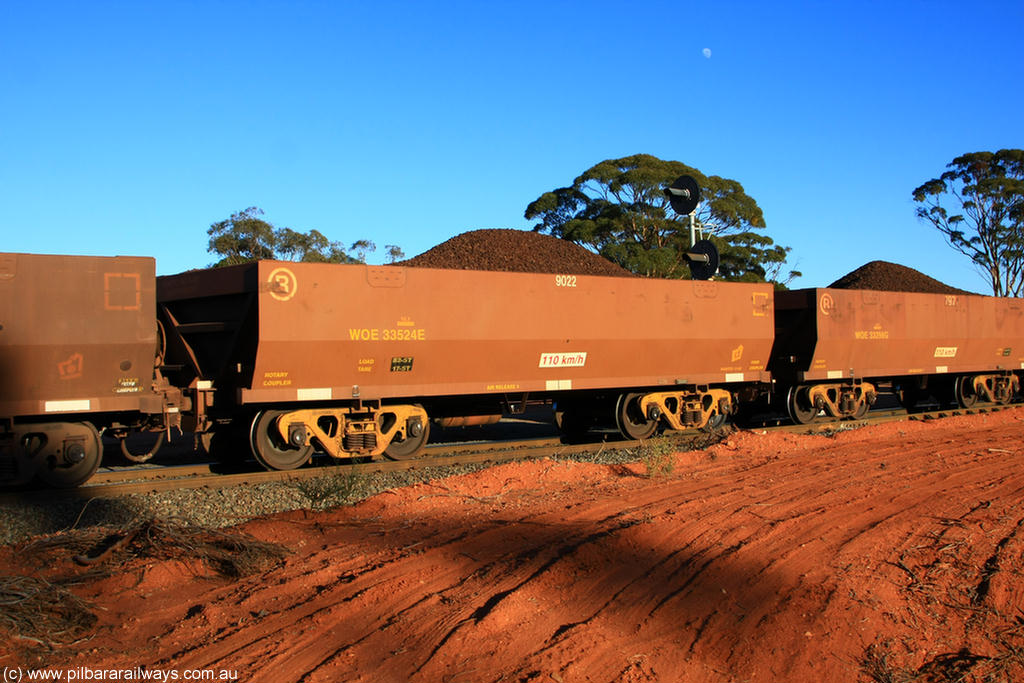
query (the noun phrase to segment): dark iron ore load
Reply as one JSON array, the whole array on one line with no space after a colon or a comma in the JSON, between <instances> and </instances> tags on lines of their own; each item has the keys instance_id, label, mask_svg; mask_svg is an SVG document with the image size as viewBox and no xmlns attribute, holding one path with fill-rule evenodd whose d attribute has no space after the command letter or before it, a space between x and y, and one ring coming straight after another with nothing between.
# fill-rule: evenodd
<instances>
[{"instance_id":1,"label":"dark iron ore load","mask_svg":"<svg viewBox=\"0 0 1024 683\"><path fill-rule=\"evenodd\" d=\"M946 285L912 268L884 261L871 261L833 282L829 287L839 289L856 289L941 294L971 294L973 293Z\"/></svg>"},{"instance_id":2,"label":"dark iron ore load","mask_svg":"<svg viewBox=\"0 0 1024 683\"><path fill-rule=\"evenodd\" d=\"M530 231L507 229L480 229L460 234L413 258L394 264L402 266L449 269L568 274L625 277L635 277L633 273L582 247L566 240Z\"/></svg>"},{"instance_id":3,"label":"dark iron ore load","mask_svg":"<svg viewBox=\"0 0 1024 683\"><path fill-rule=\"evenodd\" d=\"M599 255L569 241L535 232L511 229L479 229L460 234L415 257L395 264L401 266L448 269L611 276L618 277L637 277L635 275ZM967 294L971 293L944 284L912 268L884 261L871 261L833 282L829 288L947 294Z\"/></svg>"}]
</instances>

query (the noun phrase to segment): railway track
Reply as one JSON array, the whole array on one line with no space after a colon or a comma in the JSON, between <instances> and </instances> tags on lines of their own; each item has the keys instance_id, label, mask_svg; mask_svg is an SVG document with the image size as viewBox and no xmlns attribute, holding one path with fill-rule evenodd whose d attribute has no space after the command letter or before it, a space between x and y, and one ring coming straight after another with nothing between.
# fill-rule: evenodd
<instances>
[{"instance_id":1,"label":"railway track","mask_svg":"<svg viewBox=\"0 0 1024 683\"><path fill-rule=\"evenodd\" d=\"M339 464L318 464L288 471L273 471L233 468L217 463L197 463L178 465L151 465L99 471L87 485L67 490L40 489L0 492L0 503L58 498L104 498L189 488L223 488L264 483L298 481L320 477L362 475L460 465L495 464L523 459L570 456L609 450L627 450L643 447L644 441L615 439L610 432L605 439L576 444L567 444L554 437L461 443L438 444L428 447L425 457L408 460L363 462ZM1020 403L1014 405L934 410L909 414L903 409L878 410L859 420L825 421L803 425L781 424L774 420L763 420L742 428L756 432L780 431L794 433L832 433L888 422L906 420L930 420L959 415L969 415L1021 408ZM686 450L706 444L715 437L705 433L688 432L664 437L680 449ZM243 463L251 467L256 467L255 463Z\"/></svg>"},{"instance_id":2,"label":"railway track","mask_svg":"<svg viewBox=\"0 0 1024 683\"><path fill-rule=\"evenodd\" d=\"M0 494L0 503L53 498L77 498L84 499L166 491L187 488L224 488L243 485L305 480L319 477L360 475L458 465L505 462L518 459L567 455L586 452L601 444L562 444L557 438L465 444L443 444L428 448L426 456L410 460L363 462L309 466L289 471L275 471L243 469L244 465L259 467L254 463L242 463L242 467L208 463L124 468L98 472L87 484L73 489L38 489L11 491ZM628 447L630 442L620 442L615 447Z\"/></svg>"}]
</instances>

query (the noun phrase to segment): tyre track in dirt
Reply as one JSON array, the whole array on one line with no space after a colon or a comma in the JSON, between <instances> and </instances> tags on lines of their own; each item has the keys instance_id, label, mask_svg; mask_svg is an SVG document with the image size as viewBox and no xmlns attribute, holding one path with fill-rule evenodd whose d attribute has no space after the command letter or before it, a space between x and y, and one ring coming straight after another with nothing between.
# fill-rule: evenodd
<instances>
[{"instance_id":1,"label":"tyre track in dirt","mask_svg":"<svg viewBox=\"0 0 1024 683\"><path fill-rule=\"evenodd\" d=\"M1023 603L1021 577L1024 471L1019 410L999 414L868 428L827 437L739 434L703 453L681 454L668 477L645 478L643 468L551 463L519 463L384 494L357 506L324 513L285 513L246 526L256 537L284 541L296 552L281 568L230 585L192 578L185 567L164 564L147 567L139 584L120 576L93 585L92 598L121 595L106 604L93 661L167 668L235 668L251 680L356 681L776 681L863 680L864 652L877 653L887 666L942 666L941 655L967 646L996 662L994 634Z\"/></svg>"}]
</instances>

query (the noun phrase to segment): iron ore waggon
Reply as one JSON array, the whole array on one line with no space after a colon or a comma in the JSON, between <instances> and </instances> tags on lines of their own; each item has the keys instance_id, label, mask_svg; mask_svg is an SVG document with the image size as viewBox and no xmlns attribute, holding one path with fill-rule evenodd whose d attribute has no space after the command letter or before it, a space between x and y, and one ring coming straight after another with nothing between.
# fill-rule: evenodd
<instances>
[{"instance_id":1,"label":"iron ore waggon","mask_svg":"<svg viewBox=\"0 0 1024 683\"><path fill-rule=\"evenodd\" d=\"M719 422L733 411L740 396L765 384L773 331L773 299L770 285L587 276L273 262L261 262L158 278L158 308L168 337L167 370L173 384L196 391L197 430L224 438L234 448L245 438L257 459L267 467L284 470L303 464L316 447L335 457L362 456L411 457L427 442L431 420L446 426L487 423L531 400L556 401L563 429L582 431L599 420L614 422L626 436L649 437L662 422L675 429Z\"/></svg>"},{"instance_id":2,"label":"iron ore waggon","mask_svg":"<svg viewBox=\"0 0 1024 683\"><path fill-rule=\"evenodd\" d=\"M1024 300L960 294L936 294L833 289L807 289L775 293L776 339L770 364L776 391L795 423L808 423L824 413L833 418L856 417L865 414L878 395L877 382L889 382L904 407L911 408L926 397L967 408L979 403L1007 404L1020 389L1024 360Z\"/></svg>"}]
</instances>

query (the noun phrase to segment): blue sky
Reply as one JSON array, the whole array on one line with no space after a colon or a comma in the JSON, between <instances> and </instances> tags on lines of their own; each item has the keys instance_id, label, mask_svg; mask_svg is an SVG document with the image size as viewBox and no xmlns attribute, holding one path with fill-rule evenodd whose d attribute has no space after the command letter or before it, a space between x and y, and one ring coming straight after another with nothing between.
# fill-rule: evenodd
<instances>
[{"instance_id":1,"label":"blue sky","mask_svg":"<svg viewBox=\"0 0 1024 683\"><path fill-rule=\"evenodd\" d=\"M530 228L522 213L542 192L569 184L581 171L602 160L645 152L737 180L761 204L772 239L792 248L790 264L805 273L792 286L822 286L872 259L905 264L955 286L987 293L986 281L933 230L915 219L911 191L962 153L1024 147L1024 60L1018 43L1024 31L1024 2L558 2L19 2L0 0L0 230L4 252L156 255L160 275L208 265L207 228L214 222L255 204L274 225L321 232L345 245L363 237L379 245L369 262L385 262L384 244L398 244L410 257L466 230L489 227Z\"/></svg>"}]
</instances>

